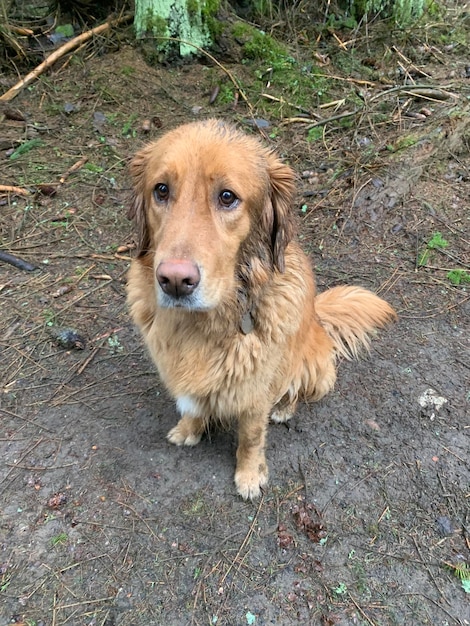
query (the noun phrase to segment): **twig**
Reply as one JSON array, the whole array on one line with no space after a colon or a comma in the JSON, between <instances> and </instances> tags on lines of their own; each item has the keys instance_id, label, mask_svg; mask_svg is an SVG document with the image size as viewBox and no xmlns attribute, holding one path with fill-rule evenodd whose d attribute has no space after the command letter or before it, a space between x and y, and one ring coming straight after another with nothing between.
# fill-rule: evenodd
<instances>
[{"instance_id":1,"label":"twig","mask_svg":"<svg viewBox=\"0 0 470 626\"><path fill-rule=\"evenodd\" d=\"M101 348L103 346L99 346L95 347L77 370L77 376L81 375L88 365L89 365ZM72 376L70 380L65 382L63 385L64 386L69 383L73 376ZM56 393L60 390L59 388Z\"/></svg>"},{"instance_id":2,"label":"twig","mask_svg":"<svg viewBox=\"0 0 470 626\"><path fill-rule=\"evenodd\" d=\"M446 610L444 607L431 597L421 592L405 592L400 595L405 596L416 596L424 598L436 606L440 610L456 624L459 626L463 623L457 618Z\"/></svg>"},{"instance_id":3,"label":"twig","mask_svg":"<svg viewBox=\"0 0 470 626\"><path fill-rule=\"evenodd\" d=\"M423 97L433 95L434 99L445 100L451 97L457 98L457 95L445 90L444 88L434 88L429 85L423 84L416 84L412 85L403 85L395 87L382 91L368 99L368 102L370 102L387 95L398 92L402 92L408 95L411 95Z\"/></svg>"},{"instance_id":4,"label":"twig","mask_svg":"<svg viewBox=\"0 0 470 626\"><path fill-rule=\"evenodd\" d=\"M0 483L5 483L8 477L13 473L14 469L16 469L16 465L21 464L26 457L38 446L45 440L41 437L25 451L19 459L17 464L8 471ZM3 493L8 487L11 481L9 483L4 485L0 490L0 493Z\"/></svg>"},{"instance_id":5,"label":"twig","mask_svg":"<svg viewBox=\"0 0 470 626\"><path fill-rule=\"evenodd\" d=\"M49 68L58 60L66 54L93 37L102 33L114 26L130 21L133 17L132 14L127 14L114 20L109 21L81 34L65 43L65 44L50 54L43 62L0 97L0 101L10 101L14 98L26 87L40 76L43 72Z\"/></svg>"},{"instance_id":6,"label":"twig","mask_svg":"<svg viewBox=\"0 0 470 626\"><path fill-rule=\"evenodd\" d=\"M86 164L88 160L88 156L84 156L75 163L67 170L62 175L59 180L59 184L62 185L67 179L70 175L80 169Z\"/></svg>"},{"instance_id":7,"label":"twig","mask_svg":"<svg viewBox=\"0 0 470 626\"><path fill-rule=\"evenodd\" d=\"M376 626L375 622L371 620L365 612L356 601L352 596L350 593L348 593L349 597L355 606L357 610L361 613L362 617L372 626Z\"/></svg>"},{"instance_id":8,"label":"twig","mask_svg":"<svg viewBox=\"0 0 470 626\"><path fill-rule=\"evenodd\" d=\"M0 260L9 264L15 267L24 271L36 271L37 267L22 259L8 253L0 250Z\"/></svg>"},{"instance_id":9,"label":"twig","mask_svg":"<svg viewBox=\"0 0 470 626\"><path fill-rule=\"evenodd\" d=\"M260 96L270 100L278 103L287 105L309 115L311 117L320 117L316 114L312 113L304 107L295 104L286 100L282 97L279 98L266 93L261 93Z\"/></svg>"},{"instance_id":10,"label":"twig","mask_svg":"<svg viewBox=\"0 0 470 626\"><path fill-rule=\"evenodd\" d=\"M333 121L356 115L362 112L364 108L356 109L355 110L339 114L333 116L319 121L313 124L308 126L307 129L309 130L313 128L325 125Z\"/></svg>"},{"instance_id":11,"label":"twig","mask_svg":"<svg viewBox=\"0 0 470 626\"><path fill-rule=\"evenodd\" d=\"M421 70L414 64L413 64L411 60L407 58L404 54L400 52L396 46L392 46L392 50L394 50L403 61L416 72L423 76L427 78L431 78L431 76L425 72Z\"/></svg>"},{"instance_id":12,"label":"twig","mask_svg":"<svg viewBox=\"0 0 470 626\"><path fill-rule=\"evenodd\" d=\"M405 85L392 88L381 92L368 99L367 104L380 98L394 93L399 92L416 97L420 97L425 99L442 101L451 98L457 98L457 95L440 88L433 88L428 85ZM307 126L307 130L317 127L322 126L334 121L348 117L354 116L364 112L365 108L364 106L352 111L341 113L319 121Z\"/></svg>"},{"instance_id":13,"label":"twig","mask_svg":"<svg viewBox=\"0 0 470 626\"><path fill-rule=\"evenodd\" d=\"M55 433L55 431L31 419L22 416L6 409L2 408L1 413L5 414L14 418L19 419L26 423L36 427L47 432L51 433Z\"/></svg>"},{"instance_id":14,"label":"twig","mask_svg":"<svg viewBox=\"0 0 470 626\"><path fill-rule=\"evenodd\" d=\"M70 603L61 605L57 605L57 609L60 610L87 605L91 605L91 604L107 602L116 599L117 594L113 596L109 596L90 600L81 600L77 602Z\"/></svg>"},{"instance_id":15,"label":"twig","mask_svg":"<svg viewBox=\"0 0 470 626\"><path fill-rule=\"evenodd\" d=\"M203 577L203 573L205 570L211 559L221 548L226 542L238 535L243 531L238 531L223 538L213 551L209 554L202 568L199 580L195 588L192 592L194 596L193 609L191 624L192 626L195 622L195 612L197 605L198 600L203 583L206 576Z\"/></svg>"},{"instance_id":16,"label":"twig","mask_svg":"<svg viewBox=\"0 0 470 626\"><path fill-rule=\"evenodd\" d=\"M245 547L249 540L253 532L254 527L257 522L260 511L264 501L264 493L259 503L258 508L249 529L229 567L223 576L220 582L220 586L222 586L233 567L238 560L242 551Z\"/></svg>"},{"instance_id":17,"label":"twig","mask_svg":"<svg viewBox=\"0 0 470 626\"><path fill-rule=\"evenodd\" d=\"M21 195L25 196L30 195L30 191L26 189L15 186L7 185L0 185L0 193L12 193L16 195Z\"/></svg>"},{"instance_id":18,"label":"twig","mask_svg":"<svg viewBox=\"0 0 470 626\"><path fill-rule=\"evenodd\" d=\"M451 604L439 587L434 576L432 574L424 559L417 541L415 536L411 534L411 538L414 544L416 550L426 571L427 571L429 577L431 581L435 587L439 595L442 599L447 605L451 605Z\"/></svg>"},{"instance_id":19,"label":"twig","mask_svg":"<svg viewBox=\"0 0 470 626\"><path fill-rule=\"evenodd\" d=\"M303 117L291 117L289 118L284 118L280 123L280 125L284 125L298 123L305 123L309 124L311 123L316 124L314 120L314 119ZM318 116L314 115L316 116L318 120Z\"/></svg>"},{"instance_id":20,"label":"twig","mask_svg":"<svg viewBox=\"0 0 470 626\"><path fill-rule=\"evenodd\" d=\"M149 532L152 537L158 541L162 541L149 525L145 519L137 512L135 508L130 505L125 503L118 500L114 501L120 506L124 507L128 509L133 512L137 519L145 525Z\"/></svg>"},{"instance_id":21,"label":"twig","mask_svg":"<svg viewBox=\"0 0 470 626\"><path fill-rule=\"evenodd\" d=\"M442 448L449 453L455 457L460 461L465 464L469 463L468 462L468 460L466 461L465 459L458 455L447 447L441 444ZM468 367L468 365L464 363L463 364Z\"/></svg>"}]
</instances>

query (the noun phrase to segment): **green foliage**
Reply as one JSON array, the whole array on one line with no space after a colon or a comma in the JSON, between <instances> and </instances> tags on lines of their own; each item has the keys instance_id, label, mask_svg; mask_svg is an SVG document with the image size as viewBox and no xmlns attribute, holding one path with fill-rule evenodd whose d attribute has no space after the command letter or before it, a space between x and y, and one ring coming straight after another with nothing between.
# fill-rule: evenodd
<instances>
[{"instance_id":1,"label":"green foliage","mask_svg":"<svg viewBox=\"0 0 470 626\"><path fill-rule=\"evenodd\" d=\"M346 594L348 590L347 591L347 587L345 583L341 582L337 587L333 589L334 594L338 596L341 596Z\"/></svg>"},{"instance_id":2,"label":"green foliage","mask_svg":"<svg viewBox=\"0 0 470 626\"><path fill-rule=\"evenodd\" d=\"M83 169L89 172L94 173L101 173L103 170L104 169L100 166L94 164L91 162L89 162L84 165Z\"/></svg>"},{"instance_id":3,"label":"green foliage","mask_svg":"<svg viewBox=\"0 0 470 626\"><path fill-rule=\"evenodd\" d=\"M357 27L357 23L356 19L352 16L338 16L333 13L329 15L327 23L327 27L335 30L346 29L353 29Z\"/></svg>"},{"instance_id":4,"label":"green foliage","mask_svg":"<svg viewBox=\"0 0 470 626\"><path fill-rule=\"evenodd\" d=\"M130 136L135 137L136 133L136 131L132 129L132 127L134 123L137 119L138 118L138 114L136 113L132 113L129 118L124 124L121 132L123 136L127 138L132 137Z\"/></svg>"},{"instance_id":5,"label":"green foliage","mask_svg":"<svg viewBox=\"0 0 470 626\"><path fill-rule=\"evenodd\" d=\"M22 156L22 155L26 154L35 148L43 145L43 142L39 139L32 139L24 142L17 148L14 151L10 156L10 160L15 160Z\"/></svg>"},{"instance_id":6,"label":"green foliage","mask_svg":"<svg viewBox=\"0 0 470 626\"><path fill-rule=\"evenodd\" d=\"M217 14L219 10L220 6L220 0L206 0L202 3L201 10L201 14L204 19L210 18L214 18Z\"/></svg>"},{"instance_id":7,"label":"green foliage","mask_svg":"<svg viewBox=\"0 0 470 626\"><path fill-rule=\"evenodd\" d=\"M425 248L418 258L418 266L422 266L426 265L432 250L438 250L445 249L449 245L447 240L445 240L440 232L435 232L427 243Z\"/></svg>"},{"instance_id":8,"label":"green foliage","mask_svg":"<svg viewBox=\"0 0 470 626\"><path fill-rule=\"evenodd\" d=\"M449 245L447 240L445 240L440 232L435 232L427 244L428 249L443 249L447 247Z\"/></svg>"},{"instance_id":9,"label":"green foliage","mask_svg":"<svg viewBox=\"0 0 470 626\"><path fill-rule=\"evenodd\" d=\"M196 15L199 10L199 4L198 0L186 0L186 4L187 10L190 15Z\"/></svg>"},{"instance_id":10,"label":"green foliage","mask_svg":"<svg viewBox=\"0 0 470 626\"><path fill-rule=\"evenodd\" d=\"M236 22L231 30L234 37L243 41L243 50L245 58L255 60L263 61L278 66L286 62L289 56L286 46L264 32L242 22Z\"/></svg>"},{"instance_id":11,"label":"green foliage","mask_svg":"<svg viewBox=\"0 0 470 626\"><path fill-rule=\"evenodd\" d=\"M329 87L329 82L316 67L313 63L305 65L299 63L291 54L287 46L260 30L243 22L237 22L232 27L231 32L233 37L241 44L244 58L243 62L253 70L256 80L250 87L256 95L264 92L268 89L270 94L279 98L279 102L263 102L263 109L258 110L260 115L285 115L289 110L289 103L303 108L307 111L325 101L327 91ZM269 88L265 87L269 82Z\"/></svg>"},{"instance_id":12,"label":"green foliage","mask_svg":"<svg viewBox=\"0 0 470 626\"><path fill-rule=\"evenodd\" d=\"M470 283L470 274L466 270L462 269L455 269L447 272L447 277L452 284L456 286L460 285L464 283Z\"/></svg>"},{"instance_id":13,"label":"green foliage","mask_svg":"<svg viewBox=\"0 0 470 626\"><path fill-rule=\"evenodd\" d=\"M122 74L126 76L130 76L134 75L135 71L135 68L131 66L127 65L123 66L122 66L121 70Z\"/></svg>"},{"instance_id":14,"label":"green foliage","mask_svg":"<svg viewBox=\"0 0 470 626\"><path fill-rule=\"evenodd\" d=\"M385 17L391 17L400 26L407 26L423 15L424 11L437 4L434 0L352 0L351 5L351 12L354 17L361 18L366 15L374 15L381 14Z\"/></svg>"},{"instance_id":15,"label":"green foliage","mask_svg":"<svg viewBox=\"0 0 470 626\"><path fill-rule=\"evenodd\" d=\"M455 565L449 563L445 563L446 566L453 571L454 575L461 580L462 587L465 593L470 593L470 567L466 562L462 562Z\"/></svg>"},{"instance_id":16,"label":"green foliage","mask_svg":"<svg viewBox=\"0 0 470 626\"><path fill-rule=\"evenodd\" d=\"M323 127L318 126L311 128L308 132L307 137L307 141L310 142L318 141L318 140L322 139L323 135Z\"/></svg>"},{"instance_id":17,"label":"green foliage","mask_svg":"<svg viewBox=\"0 0 470 626\"><path fill-rule=\"evenodd\" d=\"M68 540L68 537L66 533L63 532L51 538L50 543L51 541L51 545L55 547L61 545L65 544Z\"/></svg>"},{"instance_id":18,"label":"green foliage","mask_svg":"<svg viewBox=\"0 0 470 626\"><path fill-rule=\"evenodd\" d=\"M234 102L234 89L232 84L221 84L217 98L217 102L220 104L230 104Z\"/></svg>"},{"instance_id":19,"label":"green foliage","mask_svg":"<svg viewBox=\"0 0 470 626\"><path fill-rule=\"evenodd\" d=\"M72 24L63 24L56 27L55 32L62 35L62 36L71 38L74 34L74 29Z\"/></svg>"},{"instance_id":20,"label":"green foliage","mask_svg":"<svg viewBox=\"0 0 470 626\"><path fill-rule=\"evenodd\" d=\"M387 150L391 152L396 152L410 147L416 144L418 140L417 136L411 135L399 138L395 145L391 144L387 145Z\"/></svg>"}]
</instances>

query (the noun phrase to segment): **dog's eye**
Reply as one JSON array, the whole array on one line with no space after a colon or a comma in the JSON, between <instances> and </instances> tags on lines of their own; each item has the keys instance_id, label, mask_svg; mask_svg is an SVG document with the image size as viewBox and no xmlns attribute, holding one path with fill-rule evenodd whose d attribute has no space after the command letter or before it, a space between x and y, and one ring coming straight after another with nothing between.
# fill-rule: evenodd
<instances>
[{"instance_id":1,"label":"dog's eye","mask_svg":"<svg viewBox=\"0 0 470 626\"><path fill-rule=\"evenodd\" d=\"M166 184L162 183L159 183L155 186L154 191L154 195L155 199L159 202L164 202L168 200L169 194L169 188Z\"/></svg>"},{"instance_id":2,"label":"dog's eye","mask_svg":"<svg viewBox=\"0 0 470 626\"><path fill-rule=\"evenodd\" d=\"M233 209L238 205L239 201L238 197L230 190L223 190L219 195L219 201L222 208L229 209Z\"/></svg>"}]
</instances>

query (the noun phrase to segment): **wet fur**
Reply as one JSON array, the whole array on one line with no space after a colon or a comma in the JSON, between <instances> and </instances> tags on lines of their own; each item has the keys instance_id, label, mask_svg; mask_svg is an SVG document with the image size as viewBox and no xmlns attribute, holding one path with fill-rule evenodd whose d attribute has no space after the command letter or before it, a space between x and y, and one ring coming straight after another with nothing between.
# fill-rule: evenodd
<instances>
[{"instance_id":1,"label":"wet fur","mask_svg":"<svg viewBox=\"0 0 470 626\"><path fill-rule=\"evenodd\" d=\"M177 445L196 445L213 419L238 423L238 442L235 484L243 498L256 498L269 477L265 454L267 420L286 421L294 412L298 398L320 399L335 386L337 355L356 356L361 347L368 347L368 334L395 318L394 310L383 300L361 287L338 286L316 296L313 272L307 258L295 241L291 208L295 186L295 173L256 139L243 134L234 127L214 119L181 126L141 150L130 164L134 183L134 197L129 213L136 221L138 236L138 254L131 264L128 281L128 301L132 317L140 330L161 377L176 402L182 417L167 438ZM165 308L159 305L159 286L154 274L159 262L169 258L189 258L202 270L198 301L205 309ZM222 189L230 189L242 200L235 210L220 209L215 199ZM163 206L154 199L155 184L163 182L171 188L170 200Z\"/></svg>"}]
</instances>

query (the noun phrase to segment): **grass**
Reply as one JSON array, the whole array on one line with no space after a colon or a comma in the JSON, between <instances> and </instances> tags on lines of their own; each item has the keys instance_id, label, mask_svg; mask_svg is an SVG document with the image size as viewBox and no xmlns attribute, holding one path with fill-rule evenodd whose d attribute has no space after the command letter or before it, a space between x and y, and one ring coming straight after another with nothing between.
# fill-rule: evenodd
<instances>
[{"instance_id":1,"label":"grass","mask_svg":"<svg viewBox=\"0 0 470 626\"><path fill-rule=\"evenodd\" d=\"M68 542L68 537L66 533L62 532L55 536L50 539L51 546L56 547L64 544Z\"/></svg>"}]
</instances>

